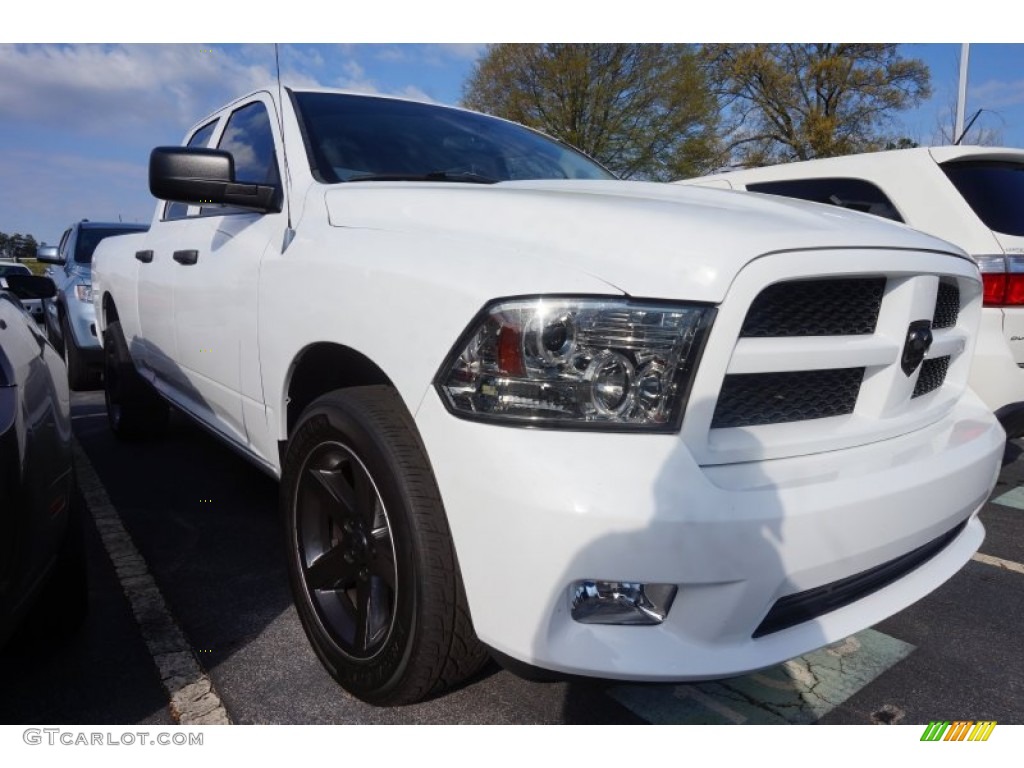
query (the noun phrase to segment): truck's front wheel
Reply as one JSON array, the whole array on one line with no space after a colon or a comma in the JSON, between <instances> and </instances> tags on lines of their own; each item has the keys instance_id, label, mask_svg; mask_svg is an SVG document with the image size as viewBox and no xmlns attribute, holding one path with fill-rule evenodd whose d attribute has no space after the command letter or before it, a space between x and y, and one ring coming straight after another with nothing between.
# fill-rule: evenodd
<instances>
[{"instance_id":1,"label":"truck's front wheel","mask_svg":"<svg viewBox=\"0 0 1024 768\"><path fill-rule=\"evenodd\" d=\"M460 681L480 668L487 654L473 633L449 528L436 483L408 410L392 387L371 386L333 392L314 401L303 414L289 443L281 486L281 505L285 519L290 577L298 613L311 644L322 662L344 688L369 703L384 705L410 704Z\"/></svg>"}]
</instances>

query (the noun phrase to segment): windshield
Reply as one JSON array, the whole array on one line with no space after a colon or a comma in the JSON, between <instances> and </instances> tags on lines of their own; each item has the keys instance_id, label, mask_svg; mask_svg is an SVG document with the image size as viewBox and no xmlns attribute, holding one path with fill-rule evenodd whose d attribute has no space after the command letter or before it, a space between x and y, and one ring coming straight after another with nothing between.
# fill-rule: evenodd
<instances>
[{"instance_id":1,"label":"windshield","mask_svg":"<svg viewBox=\"0 0 1024 768\"><path fill-rule=\"evenodd\" d=\"M78 263L91 263L94 252L99 242L108 237L144 231L137 227L82 228L79 230L74 253L74 261Z\"/></svg>"},{"instance_id":2,"label":"windshield","mask_svg":"<svg viewBox=\"0 0 1024 768\"><path fill-rule=\"evenodd\" d=\"M18 264L0 264L0 277L4 277L11 274L31 274L31 270L26 266Z\"/></svg>"},{"instance_id":3,"label":"windshield","mask_svg":"<svg viewBox=\"0 0 1024 768\"><path fill-rule=\"evenodd\" d=\"M314 175L324 183L382 179L488 182L523 179L614 179L612 174L578 151L524 127L483 115L439 106L384 98L311 92L293 94L303 126L307 152Z\"/></svg>"},{"instance_id":4,"label":"windshield","mask_svg":"<svg viewBox=\"0 0 1024 768\"><path fill-rule=\"evenodd\" d=\"M998 233L1014 236L1024 236L1024 163L1017 163L1001 161L969 161L948 163L942 166L946 174L970 206L986 226Z\"/></svg>"}]
</instances>

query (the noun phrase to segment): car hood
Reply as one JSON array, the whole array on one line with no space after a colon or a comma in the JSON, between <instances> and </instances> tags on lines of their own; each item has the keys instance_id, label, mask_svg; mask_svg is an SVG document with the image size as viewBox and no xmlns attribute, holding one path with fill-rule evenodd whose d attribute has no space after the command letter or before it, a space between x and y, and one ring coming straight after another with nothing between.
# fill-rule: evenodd
<instances>
[{"instance_id":1,"label":"car hood","mask_svg":"<svg viewBox=\"0 0 1024 768\"><path fill-rule=\"evenodd\" d=\"M957 247L904 226L870 216L805 202L730 191L645 182L601 181L522 181L486 185L416 182L360 182L332 186L325 194L329 222L336 227L377 229L475 241L485 259L488 244L518 251L524 260L553 260L576 268L632 296L721 302L734 276L749 262L770 252L815 249L880 248L940 251L964 257Z\"/></svg>"}]
</instances>

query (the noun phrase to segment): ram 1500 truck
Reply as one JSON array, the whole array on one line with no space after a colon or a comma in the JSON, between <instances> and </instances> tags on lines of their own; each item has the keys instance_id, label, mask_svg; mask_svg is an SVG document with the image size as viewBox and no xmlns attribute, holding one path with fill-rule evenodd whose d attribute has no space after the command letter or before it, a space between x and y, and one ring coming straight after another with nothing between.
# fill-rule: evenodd
<instances>
[{"instance_id":1,"label":"ram 1500 truck","mask_svg":"<svg viewBox=\"0 0 1024 768\"><path fill-rule=\"evenodd\" d=\"M94 255L93 294L104 350L109 426L125 440L159 433L172 405L278 479L294 602L313 649L341 686L376 705L413 702L471 675L489 653L529 668L614 679L672 681L723 677L772 665L868 627L929 593L966 563L985 535L977 514L996 480L1004 439L1003 430L966 384L982 301L979 268L957 247L899 225L807 203L671 185L621 181L574 149L515 123L439 105L329 91L270 88L247 95L195 124L182 147L157 147L150 156L149 187L158 200L150 231L105 240Z\"/></svg>"}]
</instances>

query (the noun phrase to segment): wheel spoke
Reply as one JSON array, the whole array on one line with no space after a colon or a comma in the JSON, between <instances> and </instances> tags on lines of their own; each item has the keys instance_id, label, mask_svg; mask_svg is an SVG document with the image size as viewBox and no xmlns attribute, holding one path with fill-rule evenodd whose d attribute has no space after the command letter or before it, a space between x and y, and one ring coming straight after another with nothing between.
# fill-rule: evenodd
<instances>
[{"instance_id":1,"label":"wheel spoke","mask_svg":"<svg viewBox=\"0 0 1024 768\"><path fill-rule=\"evenodd\" d=\"M393 592L396 588L395 577L395 566L391 539L387 527L382 527L373 531L374 553L370 560L369 567L370 572L381 579Z\"/></svg>"},{"instance_id":2,"label":"wheel spoke","mask_svg":"<svg viewBox=\"0 0 1024 768\"><path fill-rule=\"evenodd\" d=\"M356 619L356 634L354 645L360 650L366 650L369 645L369 641L372 629L370 625L372 618L372 593L369 579L362 579L357 582L355 607Z\"/></svg>"},{"instance_id":3,"label":"wheel spoke","mask_svg":"<svg viewBox=\"0 0 1024 768\"><path fill-rule=\"evenodd\" d=\"M315 560L306 570L306 580L310 589L318 590L335 589L349 584L356 579L358 571L357 567L347 559L343 546L336 546Z\"/></svg>"},{"instance_id":4,"label":"wheel spoke","mask_svg":"<svg viewBox=\"0 0 1024 768\"><path fill-rule=\"evenodd\" d=\"M369 477L360 466L353 464L354 508L355 513L361 517L364 523L371 527L376 525L377 505L377 494Z\"/></svg>"},{"instance_id":5,"label":"wheel spoke","mask_svg":"<svg viewBox=\"0 0 1024 768\"><path fill-rule=\"evenodd\" d=\"M348 518L356 514L355 505L355 497L351 487L344 478L340 469L323 469L311 468L307 471L315 481L313 485L329 497L330 502L327 506L327 512L338 525L342 527Z\"/></svg>"}]
</instances>

